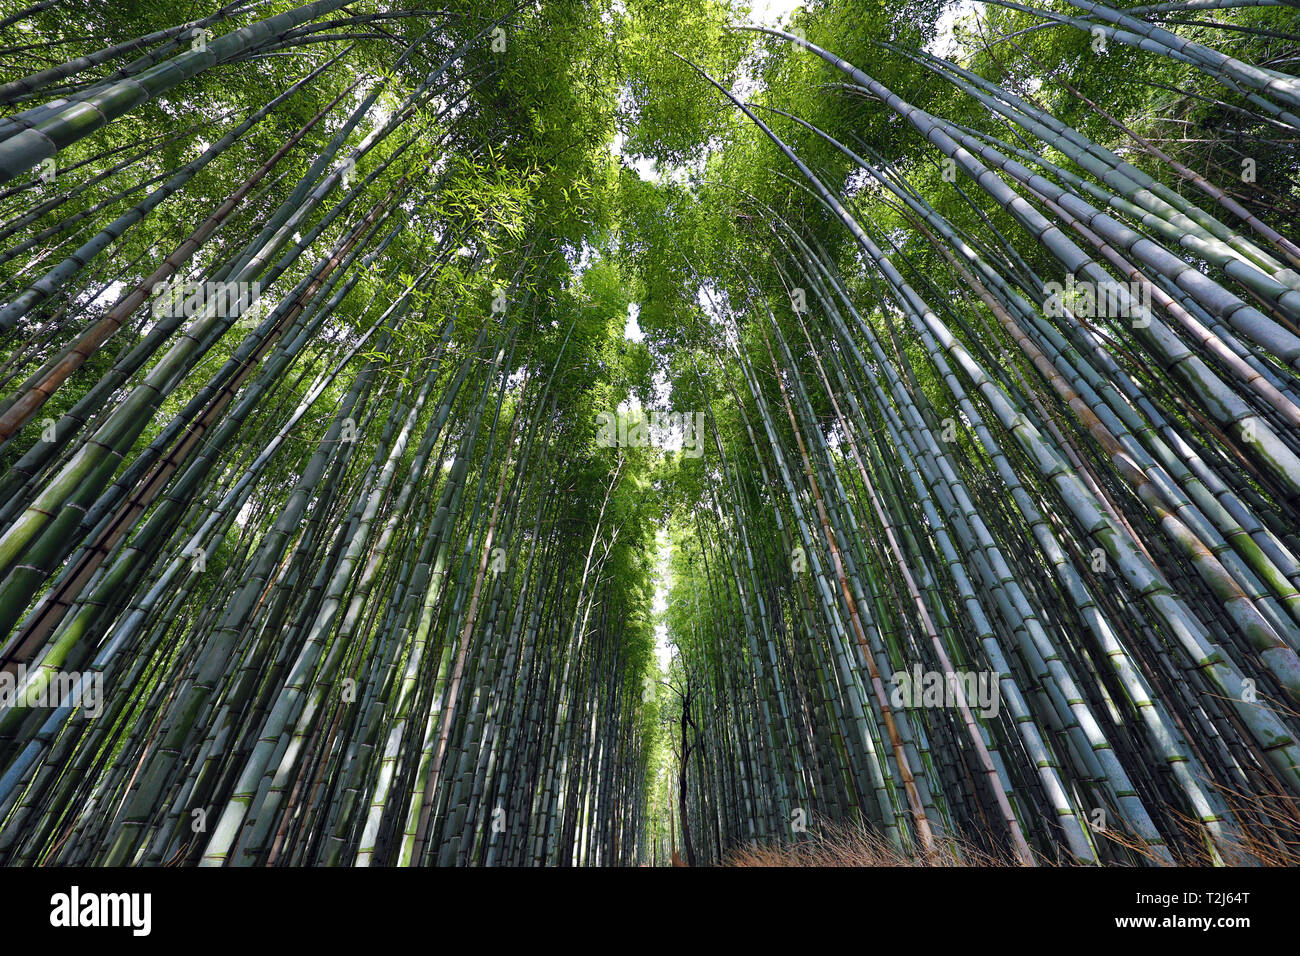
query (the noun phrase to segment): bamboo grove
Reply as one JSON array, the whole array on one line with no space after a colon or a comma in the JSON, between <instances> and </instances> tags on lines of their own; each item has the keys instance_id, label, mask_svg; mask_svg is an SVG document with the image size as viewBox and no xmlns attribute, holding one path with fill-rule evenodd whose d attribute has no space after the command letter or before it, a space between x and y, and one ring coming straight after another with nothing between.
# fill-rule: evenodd
<instances>
[{"instance_id":1,"label":"bamboo grove","mask_svg":"<svg viewBox=\"0 0 1300 956\"><path fill-rule=\"evenodd\" d=\"M792 30L762 28L751 93L696 69L745 132L706 162L693 188L664 199L664 215L685 224L647 253L663 312L697 329L695 351L675 360L674 402L709 411L715 451L683 479L667 620L682 653L675 665L681 726L677 803L687 862L721 860L742 843L815 839L819 820L864 826L906 858L1125 864L1295 862L1300 786L1297 573L1299 249L1283 233L1295 220L1298 80L1261 62L1295 62L1295 9L1249 12L1232 3L1164 4L1127 13L1073 0L1077 17L1006 2L975 19L961 57L938 56L926 30L941 11L901 13L850 4L811 8ZM1189 135L1166 137L1150 114L1174 105L1198 133L1217 121L1232 131L1228 189L1195 172L1221 160ZM1221 23L1173 35L1160 22L1197 10L1236 11L1258 57L1249 64L1203 41L1233 37Z\"/></svg>"},{"instance_id":2,"label":"bamboo grove","mask_svg":"<svg viewBox=\"0 0 1300 956\"><path fill-rule=\"evenodd\" d=\"M167 3L0 2L0 819L0 862L12 865L615 865L724 862L747 844L810 841L822 826L861 827L903 854L959 862L1146 864L1300 862L1300 156L1300 16L1291 0L1190 0L1145 4L818 0L772 23L718 2L411 3L247 0L183 23ZM644 412L675 412L688 441L648 443Z\"/></svg>"},{"instance_id":3,"label":"bamboo grove","mask_svg":"<svg viewBox=\"0 0 1300 956\"><path fill-rule=\"evenodd\" d=\"M609 97L600 63L576 60L539 26L554 16L581 23L583 9L433 9L249 3L11 81L6 160L8 218L6 459L5 664L23 666L25 696L3 714L3 857L8 863L353 865L622 863L637 859L647 770L643 678L651 654L643 540L654 517L637 489L645 462L592 446L593 409L622 387L636 361L612 347L605 326L627 307L608 264L571 272L588 229L580 197L597 189L607 116L580 107ZM66 672L103 680L103 710L21 706ZM103 6L96 42L161 16L163 8ZM32 133L59 146L54 190L24 175L45 149L22 146ZM220 282L258 284L251 296L205 299L200 291ZM184 280L177 293L159 309L158 284ZM87 136L105 120L119 137ZM163 93L193 76L181 99Z\"/></svg>"}]
</instances>

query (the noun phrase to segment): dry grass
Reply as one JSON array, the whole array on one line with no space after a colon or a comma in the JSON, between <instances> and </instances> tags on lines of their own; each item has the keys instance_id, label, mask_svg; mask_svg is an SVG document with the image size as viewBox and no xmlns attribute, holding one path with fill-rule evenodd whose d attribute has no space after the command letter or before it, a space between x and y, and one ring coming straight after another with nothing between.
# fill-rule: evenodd
<instances>
[{"instance_id":1,"label":"dry grass","mask_svg":"<svg viewBox=\"0 0 1300 956\"><path fill-rule=\"evenodd\" d=\"M738 848L726 857L724 865L735 867L904 867L1017 866L1017 861L1011 857L1003 859L988 854L958 840L947 838L937 841L936 846L927 853L917 848L913 853L900 850L883 837L863 827L835 824L821 824L806 842L769 846L754 844Z\"/></svg>"},{"instance_id":2,"label":"dry grass","mask_svg":"<svg viewBox=\"0 0 1300 956\"><path fill-rule=\"evenodd\" d=\"M1186 848L1174 854L1178 866L1196 867L1222 865L1280 867L1298 867L1300 863L1300 800L1287 794L1251 794L1234 791L1218 786L1236 821L1240 836L1236 841L1221 840L1217 846L1207 840L1202 825L1195 819L1179 814L1177 818ZM1149 850L1133 838L1118 838L1114 840L1142 857L1152 858Z\"/></svg>"},{"instance_id":3,"label":"dry grass","mask_svg":"<svg viewBox=\"0 0 1300 956\"><path fill-rule=\"evenodd\" d=\"M799 843L771 845L752 844L736 848L727 855L723 865L738 867L1013 867L1023 865L1012 855L993 855L960 839L944 838L930 852L900 850L878 834L862 826L822 823ZM1240 839L1230 844L1211 845L1200 822L1180 815L1181 847L1173 853L1178 866L1203 867L1226 864L1274 867L1300 867L1300 799L1282 794L1257 795L1231 792L1219 787L1237 820ZM1152 864L1159 863L1150 849L1132 836L1112 831L1105 836L1113 845L1130 851L1135 861L1146 857ZM1054 861L1040 858L1039 865L1062 865Z\"/></svg>"}]
</instances>

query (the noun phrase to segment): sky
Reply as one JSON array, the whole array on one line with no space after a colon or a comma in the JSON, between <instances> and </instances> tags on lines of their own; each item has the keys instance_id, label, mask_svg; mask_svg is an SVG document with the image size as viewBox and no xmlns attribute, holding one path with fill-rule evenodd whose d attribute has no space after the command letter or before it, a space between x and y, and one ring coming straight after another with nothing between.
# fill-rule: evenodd
<instances>
[{"instance_id":1,"label":"sky","mask_svg":"<svg viewBox=\"0 0 1300 956\"><path fill-rule=\"evenodd\" d=\"M754 22L768 26L775 26L778 20L786 20L786 16L793 10L802 5L796 0L754 0L752 7L752 18Z\"/></svg>"}]
</instances>

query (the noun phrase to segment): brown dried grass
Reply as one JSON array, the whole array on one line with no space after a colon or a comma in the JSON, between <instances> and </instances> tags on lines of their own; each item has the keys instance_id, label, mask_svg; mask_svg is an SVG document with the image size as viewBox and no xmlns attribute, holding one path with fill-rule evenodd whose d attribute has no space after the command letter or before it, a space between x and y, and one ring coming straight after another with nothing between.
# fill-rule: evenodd
<instances>
[{"instance_id":1,"label":"brown dried grass","mask_svg":"<svg viewBox=\"0 0 1300 956\"><path fill-rule=\"evenodd\" d=\"M931 851L898 849L881 835L863 826L826 822L809 831L808 839L794 843L770 845L750 844L736 848L725 857L723 865L734 867L1014 867L1023 865L1012 854L992 854L958 838L942 838ZM1241 838L1231 845L1215 847L1207 840L1200 822L1182 815L1177 818L1183 833L1182 848L1173 852L1177 866L1206 867L1222 864L1273 867L1300 867L1300 799L1286 794L1247 794L1219 788L1237 820ZM1149 848L1132 836L1112 831L1104 836L1112 843L1154 863L1159 863ZM1061 865L1053 860L1039 859L1039 865Z\"/></svg>"}]
</instances>

